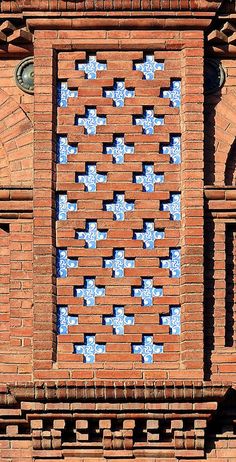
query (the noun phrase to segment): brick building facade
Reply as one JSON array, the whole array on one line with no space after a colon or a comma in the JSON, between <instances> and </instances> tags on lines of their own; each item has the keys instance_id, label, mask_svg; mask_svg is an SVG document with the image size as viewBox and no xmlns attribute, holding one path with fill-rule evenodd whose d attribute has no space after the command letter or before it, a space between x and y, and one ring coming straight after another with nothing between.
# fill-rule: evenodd
<instances>
[{"instance_id":1,"label":"brick building facade","mask_svg":"<svg viewBox=\"0 0 236 462\"><path fill-rule=\"evenodd\" d=\"M93 462L98 461L117 462L133 460L137 462L236 462L236 332L236 305L234 291L236 256L236 141L236 6L234 1L185 0L0 0L0 7L0 341L0 462Z\"/></svg>"}]
</instances>

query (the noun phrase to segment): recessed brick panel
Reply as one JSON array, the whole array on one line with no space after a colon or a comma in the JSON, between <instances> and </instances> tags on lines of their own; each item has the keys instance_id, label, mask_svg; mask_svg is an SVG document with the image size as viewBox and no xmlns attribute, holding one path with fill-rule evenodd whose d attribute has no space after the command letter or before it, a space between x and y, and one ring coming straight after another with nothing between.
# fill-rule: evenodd
<instances>
[{"instance_id":1,"label":"recessed brick panel","mask_svg":"<svg viewBox=\"0 0 236 462\"><path fill-rule=\"evenodd\" d=\"M58 270L57 274L58 340L57 360L59 368L66 368L69 362L72 368L82 367L123 370L132 369L138 379L143 368L179 368L180 326L180 261L181 205L180 194L181 140L180 128L181 76L175 65L181 59L178 52L172 54L156 51L146 54L142 52L100 52L94 53L59 53L58 87L57 150L59 157L66 150L66 158L57 158L57 182L58 206L56 226ZM66 205L68 209L67 216L61 214ZM62 137L66 140L62 146Z\"/></svg>"}]
</instances>

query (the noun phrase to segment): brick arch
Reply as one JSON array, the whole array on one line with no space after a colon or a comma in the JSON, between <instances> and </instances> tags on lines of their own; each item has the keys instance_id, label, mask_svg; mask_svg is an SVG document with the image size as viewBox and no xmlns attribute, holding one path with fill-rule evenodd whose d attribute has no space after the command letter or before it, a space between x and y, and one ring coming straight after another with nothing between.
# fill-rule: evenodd
<instances>
[{"instance_id":1,"label":"brick arch","mask_svg":"<svg viewBox=\"0 0 236 462\"><path fill-rule=\"evenodd\" d=\"M215 184L221 186L226 184L230 184L230 178L233 178L235 174L232 171L232 165L236 165L234 159L236 155L236 120L235 116L236 110L236 93L233 92L223 96L215 109Z\"/></svg>"},{"instance_id":2,"label":"brick arch","mask_svg":"<svg viewBox=\"0 0 236 462\"><path fill-rule=\"evenodd\" d=\"M33 128L32 123L18 103L4 91L0 89L0 186L32 186L33 148Z\"/></svg>"}]
</instances>

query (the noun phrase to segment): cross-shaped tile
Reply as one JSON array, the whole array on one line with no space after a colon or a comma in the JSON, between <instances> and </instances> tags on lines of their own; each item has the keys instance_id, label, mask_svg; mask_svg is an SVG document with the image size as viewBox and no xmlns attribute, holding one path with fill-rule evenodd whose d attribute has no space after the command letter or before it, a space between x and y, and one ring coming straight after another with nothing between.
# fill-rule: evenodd
<instances>
[{"instance_id":1,"label":"cross-shaped tile","mask_svg":"<svg viewBox=\"0 0 236 462\"><path fill-rule=\"evenodd\" d=\"M103 90L103 96L107 98L112 98L113 100L114 106L119 107L123 107L125 102L125 98L131 98L135 96L135 92L133 88L131 89L126 89L125 86L125 81L123 80L116 80L114 84L113 89L108 89L108 88Z\"/></svg>"},{"instance_id":2,"label":"cross-shaped tile","mask_svg":"<svg viewBox=\"0 0 236 462\"><path fill-rule=\"evenodd\" d=\"M104 206L106 211L112 211L114 215L114 220L119 221L124 221L125 217L125 212L133 211L134 209L134 202L128 201L130 202L126 202L124 194L120 193L114 193L114 197L113 202L111 201L106 201L104 202Z\"/></svg>"},{"instance_id":3,"label":"cross-shaped tile","mask_svg":"<svg viewBox=\"0 0 236 462\"><path fill-rule=\"evenodd\" d=\"M107 239L107 232L103 231L99 232L96 221L93 221L87 220L86 225L85 231L76 231L76 238L78 239L82 239L86 241L86 247L88 248L92 248L92 249L96 248L96 242L100 240L104 240Z\"/></svg>"},{"instance_id":4,"label":"cross-shaped tile","mask_svg":"<svg viewBox=\"0 0 236 462\"><path fill-rule=\"evenodd\" d=\"M62 164L67 164L67 160L68 155L75 154L76 154L78 150L76 146L73 146L69 144L66 136L58 136L57 140L56 159L57 163Z\"/></svg>"},{"instance_id":5,"label":"cross-shaped tile","mask_svg":"<svg viewBox=\"0 0 236 462\"><path fill-rule=\"evenodd\" d=\"M165 211L169 211L170 215L170 219L174 221L180 221L181 219L181 198L180 193L170 193L170 201L161 201L160 206L160 210Z\"/></svg>"},{"instance_id":6,"label":"cross-shaped tile","mask_svg":"<svg viewBox=\"0 0 236 462\"><path fill-rule=\"evenodd\" d=\"M170 254L169 259L160 258L160 267L163 268L168 268L170 272L170 277L173 278L179 278L181 274L180 254L180 249L178 248L174 248L170 249Z\"/></svg>"},{"instance_id":7,"label":"cross-shaped tile","mask_svg":"<svg viewBox=\"0 0 236 462\"><path fill-rule=\"evenodd\" d=\"M134 174L134 182L143 185L143 190L147 192L152 192L154 191L154 187L156 183L160 183L159 184L164 182L164 174L162 173L155 174L154 172L154 168L153 164L144 163L143 166L143 175L138 174Z\"/></svg>"},{"instance_id":8,"label":"cross-shaped tile","mask_svg":"<svg viewBox=\"0 0 236 462\"><path fill-rule=\"evenodd\" d=\"M153 343L153 336L151 335L143 335L142 342L143 343L137 344L132 344L132 353L135 354L141 354L142 356L143 363L153 363L153 355L163 353L164 349L162 344L157 344Z\"/></svg>"},{"instance_id":9,"label":"cross-shaped tile","mask_svg":"<svg viewBox=\"0 0 236 462\"><path fill-rule=\"evenodd\" d=\"M76 201L72 202L67 201L67 194L64 194L60 193L56 195L56 219L59 220L67 220L67 213L73 211L77 211L77 205Z\"/></svg>"},{"instance_id":10,"label":"cross-shaped tile","mask_svg":"<svg viewBox=\"0 0 236 462\"><path fill-rule=\"evenodd\" d=\"M84 299L84 305L87 306L94 306L96 303L96 297L100 297L105 296L105 288L103 287L97 287L95 284L95 278L85 278L83 287L74 287L74 295L77 297L83 297Z\"/></svg>"},{"instance_id":11,"label":"cross-shaped tile","mask_svg":"<svg viewBox=\"0 0 236 462\"><path fill-rule=\"evenodd\" d=\"M179 108L181 103L181 81L179 80L172 80L169 90L162 90L161 93L161 97L164 98L169 98L170 100L170 106Z\"/></svg>"},{"instance_id":12,"label":"cross-shaped tile","mask_svg":"<svg viewBox=\"0 0 236 462\"><path fill-rule=\"evenodd\" d=\"M86 78L89 79L96 79L97 77L97 71L103 71L107 69L107 64L104 62L97 61L96 55L94 54L89 54L86 60L87 61L81 62L77 61L76 64L76 69L82 71L86 74Z\"/></svg>"},{"instance_id":13,"label":"cross-shaped tile","mask_svg":"<svg viewBox=\"0 0 236 462\"><path fill-rule=\"evenodd\" d=\"M155 71L158 70L164 71L164 62L161 62L155 61L154 55L148 55L147 53L144 60L140 62L134 62L134 69L140 71L144 74L144 78L148 80L153 80L155 77Z\"/></svg>"},{"instance_id":14,"label":"cross-shaped tile","mask_svg":"<svg viewBox=\"0 0 236 462\"><path fill-rule=\"evenodd\" d=\"M170 334L175 335L180 335L181 331L181 310L180 306L173 306L171 307L170 308L170 312L169 316L164 316L166 315L161 316L161 324L164 325L168 325L170 328Z\"/></svg>"},{"instance_id":15,"label":"cross-shaped tile","mask_svg":"<svg viewBox=\"0 0 236 462\"><path fill-rule=\"evenodd\" d=\"M164 125L164 116L157 116L157 118L154 114L154 110L152 109L144 109L143 114L142 116L134 116L133 119L133 124L136 125L141 125L143 128L143 133L146 134L154 134L154 127L157 126Z\"/></svg>"},{"instance_id":16,"label":"cross-shaped tile","mask_svg":"<svg viewBox=\"0 0 236 462\"><path fill-rule=\"evenodd\" d=\"M57 248L56 255L56 273L58 278L63 278L67 277L67 272L68 268L77 268L78 266L78 259L71 259L67 257L67 249L63 249Z\"/></svg>"},{"instance_id":17,"label":"cross-shaped tile","mask_svg":"<svg viewBox=\"0 0 236 462\"><path fill-rule=\"evenodd\" d=\"M57 88L57 103L59 107L67 107L68 105L68 98L74 98L78 97L78 91L74 90L70 90L68 89L68 85L66 81L58 81Z\"/></svg>"},{"instance_id":18,"label":"cross-shaped tile","mask_svg":"<svg viewBox=\"0 0 236 462\"><path fill-rule=\"evenodd\" d=\"M163 289L161 286L157 287L153 287L153 280L149 278L142 278L142 286L140 287L132 288L132 292L131 292L133 297L141 297L142 299L142 305L145 306L152 306L153 304L153 297L159 297L163 295Z\"/></svg>"},{"instance_id":19,"label":"cross-shaped tile","mask_svg":"<svg viewBox=\"0 0 236 462\"><path fill-rule=\"evenodd\" d=\"M89 192L96 192L96 187L97 183L105 183L107 179L107 175L98 174L96 168L96 164L92 164L86 163L86 173L87 174L83 175L76 173L76 182L79 183L84 183L85 187L85 190Z\"/></svg>"},{"instance_id":20,"label":"cross-shaped tile","mask_svg":"<svg viewBox=\"0 0 236 462\"><path fill-rule=\"evenodd\" d=\"M181 149L180 136L177 136L171 135L169 144L162 144L161 149L161 153L164 154L168 154L170 157L170 163L175 164L180 164L181 162Z\"/></svg>"},{"instance_id":21,"label":"cross-shaped tile","mask_svg":"<svg viewBox=\"0 0 236 462\"><path fill-rule=\"evenodd\" d=\"M120 306L114 306L114 308L113 312L114 316L103 316L103 321L105 325L113 326L113 333L117 335L124 335L124 326L127 325L134 325L134 317L135 316L131 315L128 316L124 314L124 307Z\"/></svg>"},{"instance_id":22,"label":"cross-shaped tile","mask_svg":"<svg viewBox=\"0 0 236 462\"><path fill-rule=\"evenodd\" d=\"M87 108L85 112L85 116L81 117L77 115L75 118L75 125L82 126L84 126L85 133L91 135L97 134L96 133L96 128L97 126L106 125L106 117L101 117L97 116L97 112L96 108Z\"/></svg>"},{"instance_id":23,"label":"cross-shaped tile","mask_svg":"<svg viewBox=\"0 0 236 462\"><path fill-rule=\"evenodd\" d=\"M84 362L87 363L94 363L96 358L96 354L101 354L105 353L106 349L106 345L101 343L96 343L95 339L95 335L85 335L84 338L84 344L80 343L78 343L74 344L74 353L76 354L80 354L84 356Z\"/></svg>"},{"instance_id":24,"label":"cross-shaped tile","mask_svg":"<svg viewBox=\"0 0 236 462\"><path fill-rule=\"evenodd\" d=\"M134 238L138 240L143 240L143 244L144 248L149 249L154 249L155 247L155 240L162 239L164 239L164 231L161 229L156 229L155 231L154 221L144 220L144 223L143 232L135 231L134 234Z\"/></svg>"},{"instance_id":25,"label":"cross-shaped tile","mask_svg":"<svg viewBox=\"0 0 236 462\"><path fill-rule=\"evenodd\" d=\"M134 268L135 266L135 260L129 259L125 259L124 254L124 250L122 249L115 249L113 253L113 259L108 259L104 258L104 267L107 268L112 268L113 270L113 277L117 278L121 278L124 277L124 269L127 268Z\"/></svg>"},{"instance_id":26,"label":"cross-shaped tile","mask_svg":"<svg viewBox=\"0 0 236 462\"><path fill-rule=\"evenodd\" d=\"M113 156L113 162L117 164L121 164L124 163L124 158L125 154L133 154L134 152L134 146L132 145L128 145L124 143L124 137L120 136L115 136L112 144L105 144L104 149L105 154L109 154Z\"/></svg>"},{"instance_id":27,"label":"cross-shaped tile","mask_svg":"<svg viewBox=\"0 0 236 462\"><path fill-rule=\"evenodd\" d=\"M57 308L57 333L60 334L68 334L68 327L74 325L78 325L78 316L72 316L68 315L68 306L58 305Z\"/></svg>"}]
</instances>

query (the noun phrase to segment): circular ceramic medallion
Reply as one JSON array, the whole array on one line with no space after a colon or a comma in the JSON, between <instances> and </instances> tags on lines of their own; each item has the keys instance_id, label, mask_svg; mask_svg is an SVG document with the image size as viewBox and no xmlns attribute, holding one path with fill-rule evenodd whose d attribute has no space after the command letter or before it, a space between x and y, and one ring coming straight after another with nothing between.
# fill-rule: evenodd
<instances>
[{"instance_id":1,"label":"circular ceramic medallion","mask_svg":"<svg viewBox=\"0 0 236 462\"><path fill-rule=\"evenodd\" d=\"M30 94L33 94L34 90L34 64L33 57L28 57L21 61L16 68L15 74L15 78L17 85L21 90Z\"/></svg>"},{"instance_id":2,"label":"circular ceramic medallion","mask_svg":"<svg viewBox=\"0 0 236 462\"><path fill-rule=\"evenodd\" d=\"M221 64L217 59L213 59L207 58L205 61L204 81L205 93L206 95L214 93L218 91L223 85L225 81L225 72Z\"/></svg>"}]
</instances>

